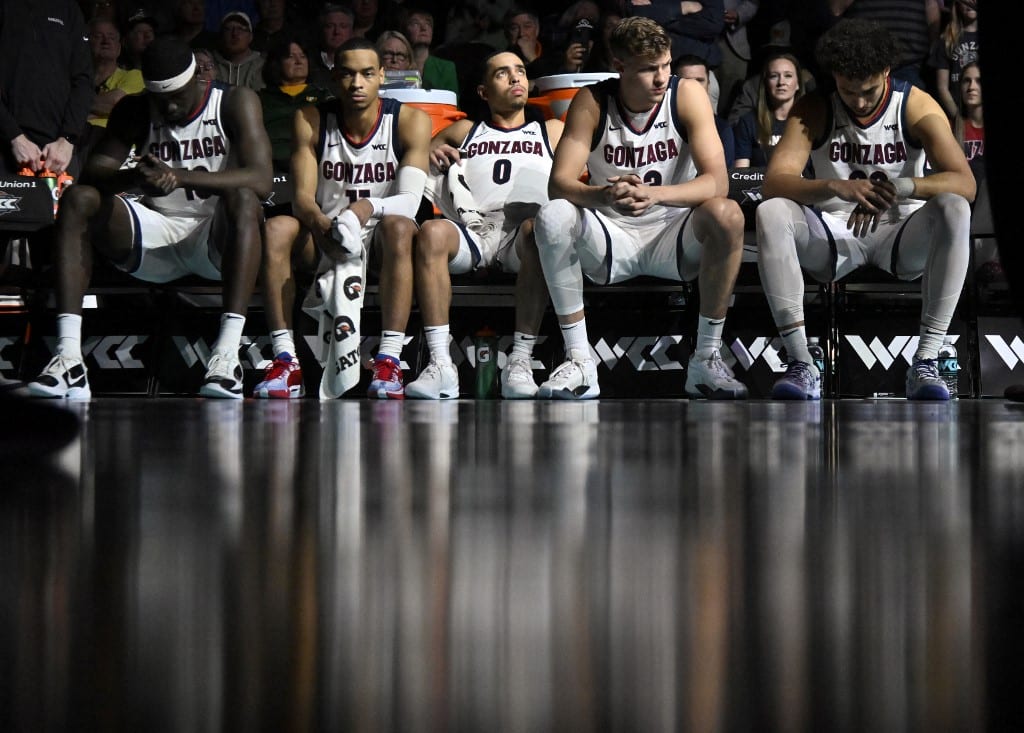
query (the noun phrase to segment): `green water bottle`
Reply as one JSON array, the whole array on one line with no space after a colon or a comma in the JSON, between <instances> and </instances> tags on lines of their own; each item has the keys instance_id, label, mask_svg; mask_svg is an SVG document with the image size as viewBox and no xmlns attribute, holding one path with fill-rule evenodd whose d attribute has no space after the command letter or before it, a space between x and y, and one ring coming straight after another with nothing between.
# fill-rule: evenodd
<instances>
[{"instance_id":1,"label":"green water bottle","mask_svg":"<svg viewBox=\"0 0 1024 733\"><path fill-rule=\"evenodd\" d=\"M497 334L486 325L476 333L474 338L475 354L475 385L474 396L478 399L495 399L497 395L498 382L497 377Z\"/></svg>"}]
</instances>

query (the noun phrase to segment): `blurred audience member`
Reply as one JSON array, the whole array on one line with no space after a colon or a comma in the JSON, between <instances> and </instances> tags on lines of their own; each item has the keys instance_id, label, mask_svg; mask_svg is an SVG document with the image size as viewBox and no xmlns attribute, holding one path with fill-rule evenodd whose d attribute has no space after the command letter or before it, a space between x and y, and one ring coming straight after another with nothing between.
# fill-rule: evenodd
<instances>
[{"instance_id":1,"label":"blurred audience member","mask_svg":"<svg viewBox=\"0 0 1024 733\"><path fill-rule=\"evenodd\" d=\"M922 74L933 45L939 37L943 0L827 0L834 18L861 18L878 22L889 30L897 39L901 48L901 54L890 73L893 78L905 80L926 91L928 87Z\"/></svg>"},{"instance_id":2,"label":"blurred audience member","mask_svg":"<svg viewBox=\"0 0 1024 733\"><path fill-rule=\"evenodd\" d=\"M217 69L212 50L204 48L195 48L193 51L197 64L197 75L200 80L207 83L218 80Z\"/></svg>"},{"instance_id":3,"label":"blurred audience member","mask_svg":"<svg viewBox=\"0 0 1024 733\"><path fill-rule=\"evenodd\" d=\"M413 67L420 71L424 89L446 89L458 94L459 86L457 71L455 63L432 54L434 30L434 17L431 11L422 7L410 7L407 12L404 24L405 34L413 49Z\"/></svg>"},{"instance_id":4,"label":"blurred audience member","mask_svg":"<svg viewBox=\"0 0 1024 733\"><path fill-rule=\"evenodd\" d=\"M608 43L612 30L624 18L620 11L609 10L603 13L598 23L595 41L583 69L586 73L610 73L614 72L611 55Z\"/></svg>"},{"instance_id":5,"label":"blurred audience member","mask_svg":"<svg viewBox=\"0 0 1024 733\"><path fill-rule=\"evenodd\" d=\"M736 151L735 168L766 167L771 150L780 141L793 103L804 94L801 65L793 54L781 53L767 59L761 72L757 107L740 118L735 127Z\"/></svg>"},{"instance_id":6,"label":"blurred audience member","mask_svg":"<svg viewBox=\"0 0 1024 733\"><path fill-rule=\"evenodd\" d=\"M220 42L214 53L214 58L217 69L217 75L220 80L236 86L246 86L258 92L264 85L262 73L264 56L250 47L253 37L251 20L247 14L237 11L226 14L221 22L220 33Z\"/></svg>"},{"instance_id":7,"label":"blurred audience member","mask_svg":"<svg viewBox=\"0 0 1024 733\"><path fill-rule=\"evenodd\" d=\"M413 49L407 38L401 32L388 30L382 32L378 38L375 45L383 67L387 71L407 71L413 68Z\"/></svg>"},{"instance_id":8,"label":"blurred audience member","mask_svg":"<svg viewBox=\"0 0 1024 733\"><path fill-rule=\"evenodd\" d=\"M940 37L933 47L929 62L935 73L935 96L952 121L957 115L961 93L960 79L962 71L968 63L979 58L978 12L976 0L954 0L953 7L949 20Z\"/></svg>"},{"instance_id":9,"label":"blurred audience member","mask_svg":"<svg viewBox=\"0 0 1024 733\"><path fill-rule=\"evenodd\" d=\"M263 108L263 118L272 146L272 159L275 170L285 172L289 171L295 111L304 106L318 104L331 96L327 89L308 84L309 66L308 57L297 35L278 42L269 49L263 71L265 86L259 93Z\"/></svg>"},{"instance_id":10,"label":"blurred audience member","mask_svg":"<svg viewBox=\"0 0 1024 733\"><path fill-rule=\"evenodd\" d=\"M155 39L158 29L158 21L142 7L132 12L125 24L125 33L123 39L123 49L120 59L121 65L127 69L141 69L141 55L145 48Z\"/></svg>"},{"instance_id":11,"label":"blurred audience member","mask_svg":"<svg viewBox=\"0 0 1024 733\"><path fill-rule=\"evenodd\" d=\"M721 55L721 62L715 72L719 82L719 101L717 109L722 115L726 115L740 88L748 76L752 53L747 31L747 25L758 12L760 0L724 0L724 17L725 27L717 42Z\"/></svg>"},{"instance_id":12,"label":"blurred audience member","mask_svg":"<svg viewBox=\"0 0 1024 733\"><path fill-rule=\"evenodd\" d=\"M93 61L93 74L95 93L88 119L91 125L98 127L106 127L110 112L114 105L126 95L140 93L145 88L141 72L137 69L129 70L119 67L117 62L121 49L121 39L117 27L112 21L105 19L95 19L89 23L88 39Z\"/></svg>"},{"instance_id":13,"label":"blurred audience member","mask_svg":"<svg viewBox=\"0 0 1024 733\"><path fill-rule=\"evenodd\" d=\"M258 0L259 18L253 30L252 49L264 54L273 46L287 39L301 37L299 27L286 16L286 0ZM307 43L307 39L303 38L303 43Z\"/></svg>"},{"instance_id":14,"label":"blurred audience member","mask_svg":"<svg viewBox=\"0 0 1024 733\"><path fill-rule=\"evenodd\" d=\"M173 27L169 35L187 43L193 48L214 48L218 42L218 34L205 31L205 0L177 0L175 7L173 19Z\"/></svg>"},{"instance_id":15,"label":"blurred audience member","mask_svg":"<svg viewBox=\"0 0 1024 733\"><path fill-rule=\"evenodd\" d=\"M384 29L385 23L381 13L378 0L350 0L350 5L352 9L354 22L352 35L366 38L371 41L375 41Z\"/></svg>"},{"instance_id":16,"label":"blurred audience member","mask_svg":"<svg viewBox=\"0 0 1024 733\"><path fill-rule=\"evenodd\" d=\"M309 80L311 84L335 91L333 72L335 62L335 55L338 48L353 35L354 18L351 8L344 5L329 3L323 6L319 15L316 26L317 36L317 47L310 60Z\"/></svg>"},{"instance_id":17,"label":"blurred audience member","mask_svg":"<svg viewBox=\"0 0 1024 733\"><path fill-rule=\"evenodd\" d=\"M710 85L710 72L705 61L696 55L684 55L675 61L673 65L673 73L680 78L697 80L708 92ZM726 160L726 167L731 168L735 166L736 150L734 130L727 120L715 112L714 117L717 130L721 139Z\"/></svg>"}]
</instances>

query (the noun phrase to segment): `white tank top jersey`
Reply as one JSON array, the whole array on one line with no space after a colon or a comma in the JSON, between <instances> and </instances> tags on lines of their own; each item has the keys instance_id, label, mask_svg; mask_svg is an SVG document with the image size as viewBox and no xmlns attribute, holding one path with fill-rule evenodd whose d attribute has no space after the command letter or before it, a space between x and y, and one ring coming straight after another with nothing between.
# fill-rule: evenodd
<instances>
[{"instance_id":1,"label":"white tank top jersey","mask_svg":"<svg viewBox=\"0 0 1024 733\"><path fill-rule=\"evenodd\" d=\"M552 163L553 154L545 125L541 122L532 121L515 128L495 127L485 122L479 122L474 125L460 146L460 153L467 185L480 212L486 216L504 213L508 203L541 205L549 201L547 192ZM438 207L445 217L457 221L459 217L450 196L439 196Z\"/></svg>"},{"instance_id":2,"label":"white tank top jersey","mask_svg":"<svg viewBox=\"0 0 1024 733\"><path fill-rule=\"evenodd\" d=\"M390 98L381 98L377 121L372 131L364 140L353 142L342 133L340 125L338 101L332 101L320 105L320 132L317 151L318 169L316 200L325 215L334 218L359 198L388 196L392 194L403 151L398 135L399 112L402 103Z\"/></svg>"},{"instance_id":3,"label":"white tank top jersey","mask_svg":"<svg viewBox=\"0 0 1024 733\"><path fill-rule=\"evenodd\" d=\"M608 177L635 174L647 185L673 185L692 179L695 168L692 162L690 147L676 110L676 95L679 78L671 77L664 99L643 118L641 127L635 127L631 116L618 99L619 79L609 79L590 86L600 107L600 119L587 163L591 185L606 185ZM626 217L610 207L600 207L600 211L622 223L632 226L663 224L679 215L680 208L654 205L639 217Z\"/></svg>"},{"instance_id":4,"label":"white tank top jersey","mask_svg":"<svg viewBox=\"0 0 1024 733\"><path fill-rule=\"evenodd\" d=\"M872 118L861 124L854 118L836 93L831 94L831 125L827 125L823 139L813 141L811 160L816 178L845 180L863 178L890 180L901 177L923 177L927 155L919 141L912 140L906 130L906 106L912 85L904 81L894 81L889 77L882 101ZM816 206L823 211L850 213L857 205L835 197L821 202ZM922 206L924 201L910 199L898 202L899 217L903 218Z\"/></svg>"},{"instance_id":5,"label":"white tank top jersey","mask_svg":"<svg viewBox=\"0 0 1024 733\"><path fill-rule=\"evenodd\" d=\"M228 166L231 145L222 120L221 107L229 87L215 81L208 86L205 98L197 113L179 126L150 123L148 136L143 148L157 157L171 168L192 170L221 171ZM169 216L204 217L213 215L219 196L201 194L190 188L180 188L165 196L144 197L146 206Z\"/></svg>"}]
</instances>

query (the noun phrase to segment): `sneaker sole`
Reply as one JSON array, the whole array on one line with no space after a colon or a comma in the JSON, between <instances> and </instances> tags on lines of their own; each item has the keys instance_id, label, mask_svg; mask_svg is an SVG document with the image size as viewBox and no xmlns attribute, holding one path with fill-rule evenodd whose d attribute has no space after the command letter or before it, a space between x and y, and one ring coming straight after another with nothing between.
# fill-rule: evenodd
<instances>
[{"instance_id":1,"label":"sneaker sole","mask_svg":"<svg viewBox=\"0 0 1024 733\"><path fill-rule=\"evenodd\" d=\"M705 385L697 385L694 387L687 386L685 390L687 395L692 398L698 399L719 400L739 400L746 399L749 394L745 391L733 391L718 389L713 389Z\"/></svg>"},{"instance_id":2,"label":"sneaker sole","mask_svg":"<svg viewBox=\"0 0 1024 733\"><path fill-rule=\"evenodd\" d=\"M770 398L776 400L795 400L799 401L816 400L820 400L820 391L817 393L812 392L808 393L793 385L785 384L787 385L777 385L773 387Z\"/></svg>"},{"instance_id":3,"label":"sneaker sole","mask_svg":"<svg viewBox=\"0 0 1024 733\"><path fill-rule=\"evenodd\" d=\"M304 397L305 392L303 387L293 387L286 390L280 390L258 389L253 391L253 397L260 399L298 399Z\"/></svg>"},{"instance_id":4,"label":"sneaker sole","mask_svg":"<svg viewBox=\"0 0 1024 733\"><path fill-rule=\"evenodd\" d=\"M550 399L561 400L587 400L600 398L600 390L591 387L583 389L583 391L578 391L563 389L550 392Z\"/></svg>"},{"instance_id":5,"label":"sneaker sole","mask_svg":"<svg viewBox=\"0 0 1024 733\"><path fill-rule=\"evenodd\" d=\"M26 392L28 396L37 398L56 399L79 400L87 400L91 399L91 391L89 387L82 388L78 387L73 387L63 391L55 388L51 388L35 383L29 383L26 388Z\"/></svg>"},{"instance_id":6,"label":"sneaker sole","mask_svg":"<svg viewBox=\"0 0 1024 733\"><path fill-rule=\"evenodd\" d=\"M941 387L937 386L924 386L919 388L912 394L907 395L907 400L918 401L949 401L950 397L949 392Z\"/></svg>"},{"instance_id":7,"label":"sneaker sole","mask_svg":"<svg viewBox=\"0 0 1024 733\"><path fill-rule=\"evenodd\" d=\"M532 391L509 389L507 390L503 385L501 395L503 399L514 400L529 400L534 399L538 396L539 390L535 387Z\"/></svg>"},{"instance_id":8,"label":"sneaker sole","mask_svg":"<svg viewBox=\"0 0 1024 733\"><path fill-rule=\"evenodd\" d=\"M211 384L203 384L199 391L200 396L222 399L235 399L239 400L243 399L243 395L240 391L236 393L219 386Z\"/></svg>"},{"instance_id":9,"label":"sneaker sole","mask_svg":"<svg viewBox=\"0 0 1024 733\"><path fill-rule=\"evenodd\" d=\"M442 392L436 395L431 393L420 392L412 388L412 384L406 388L405 396L412 399L427 400L442 400L457 399L459 396L459 392Z\"/></svg>"},{"instance_id":10,"label":"sneaker sole","mask_svg":"<svg viewBox=\"0 0 1024 733\"><path fill-rule=\"evenodd\" d=\"M403 400L405 396L404 392L393 392L385 390L368 391L368 397L372 399L387 400Z\"/></svg>"}]
</instances>

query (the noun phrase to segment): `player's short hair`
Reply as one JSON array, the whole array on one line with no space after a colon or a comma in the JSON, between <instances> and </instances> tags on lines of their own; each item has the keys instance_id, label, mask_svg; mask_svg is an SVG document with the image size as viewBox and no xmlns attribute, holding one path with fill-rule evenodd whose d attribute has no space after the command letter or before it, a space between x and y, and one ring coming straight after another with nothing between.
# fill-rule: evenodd
<instances>
[{"instance_id":1,"label":"player's short hair","mask_svg":"<svg viewBox=\"0 0 1024 733\"><path fill-rule=\"evenodd\" d=\"M176 38L167 36L154 39L143 52L141 58L141 72L148 88L152 91L174 91L182 87L189 80L184 78L184 83L174 83L174 80L182 79L190 67L195 71L195 59L192 50L187 43ZM151 87L167 82L170 86L158 89Z\"/></svg>"},{"instance_id":2,"label":"player's short hair","mask_svg":"<svg viewBox=\"0 0 1024 733\"><path fill-rule=\"evenodd\" d=\"M488 53L480 62L478 69L477 77L480 84L486 84L489 77L489 65L492 59L501 54L510 53L518 58L525 68L526 62L518 52L514 50L499 50Z\"/></svg>"},{"instance_id":3,"label":"player's short hair","mask_svg":"<svg viewBox=\"0 0 1024 733\"><path fill-rule=\"evenodd\" d=\"M671 40L663 27L651 19L640 16L630 16L621 20L611 32L608 45L612 56L620 61L630 57L648 59L656 58L671 50Z\"/></svg>"},{"instance_id":4,"label":"player's short hair","mask_svg":"<svg viewBox=\"0 0 1024 733\"><path fill-rule=\"evenodd\" d=\"M380 54L373 42L366 38L361 36L354 36L345 41L335 52L335 65L343 54L350 51L367 50L373 51L377 58L378 65L381 65L381 61Z\"/></svg>"},{"instance_id":5,"label":"player's short hair","mask_svg":"<svg viewBox=\"0 0 1024 733\"><path fill-rule=\"evenodd\" d=\"M860 18L852 18L839 21L820 38L816 47L816 57L819 67L827 73L837 74L850 79L861 80L883 73L886 69L895 66L900 54L899 42L885 27L876 21Z\"/></svg>"}]
</instances>

